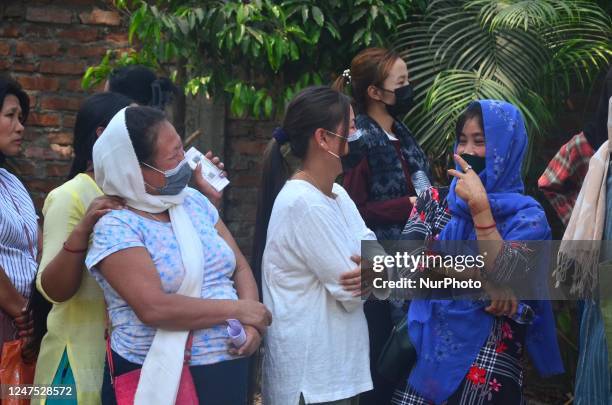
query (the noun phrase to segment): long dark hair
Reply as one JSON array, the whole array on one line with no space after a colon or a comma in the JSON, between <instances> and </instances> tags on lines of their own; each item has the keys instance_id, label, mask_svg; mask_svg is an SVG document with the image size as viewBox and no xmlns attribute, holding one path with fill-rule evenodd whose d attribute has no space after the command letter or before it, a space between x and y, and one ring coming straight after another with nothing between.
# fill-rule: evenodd
<instances>
[{"instance_id":1,"label":"long dark hair","mask_svg":"<svg viewBox=\"0 0 612 405\"><path fill-rule=\"evenodd\" d=\"M7 76L0 76L0 110L4 104L5 97L9 95L14 95L18 99L22 112L21 121L23 125L27 119L29 113L30 105L29 97L22 88L18 82ZM0 164L4 163L5 157L0 151Z\"/></svg>"},{"instance_id":2,"label":"long dark hair","mask_svg":"<svg viewBox=\"0 0 612 405\"><path fill-rule=\"evenodd\" d=\"M286 138L290 146L291 153L300 160L304 159L307 153L310 139L318 128L334 131L341 124L345 124L341 135L347 136L349 128L350 110L350 99L345 95L326 86L313 86L305 89L296 95L287 107L282 125L280 129ZM261 264L267 236L267 231L274 202L278 194L290 176L290 168L281 151L281 143L275 137L269 143L264 154L262 165L261 185L259 189L256 221L252 260L252 266L261 295Z\"/></svg>"},{"instance_id":3,"label":"long dark hair","mask_svg":"<svg viewBox=\"0 0 612 405\"><path fill-rule=\"evenodd\" d=\"M114 69L109 78L109 91L116 92L127 96L137 103L144 106L149 106L163 110L168 103L170 103L178 92L178 88L174 85L170 79L163 77L158 78L152 70L144 66L138 65L133 65Z\"/></svg>"},{"instance_id":4,"label":"long dark hair","mask_svg":"<svg viewBox=\"0 0 612 405\"><path fill-rule=\"evenodd\" d=\"M84 101L77 114L74 129L73 149L75 154L70 172L67 179L71 179L78 174L86 171L90 162L92 161L92 152L94 144L98 138L96 131L98 127L105 127L116 113L131 103L131 100L127 97L117 93L108 92L104 93L98 93L91 96Z\"/></svg>"}]
</instances>

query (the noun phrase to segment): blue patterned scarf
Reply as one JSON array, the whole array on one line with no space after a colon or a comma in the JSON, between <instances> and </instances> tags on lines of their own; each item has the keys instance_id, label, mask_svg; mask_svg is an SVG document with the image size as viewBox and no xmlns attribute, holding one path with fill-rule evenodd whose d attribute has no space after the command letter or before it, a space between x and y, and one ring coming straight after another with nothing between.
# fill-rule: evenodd
<instances>
[{"instance_id":1,"label":"blue patterned scarf","mask_svg":"<svg viewBox=\"0 0 612 405\"><path fill-rule=\"evenodd\" d=\"M449 397L459 386L491 331L494 318L484 311L484 305L481 301L413 300L408 315L410 337L417 349L418 359L409 379L409 384L422 395L436 403L440 403ZM527 146L527 137L524 122L517 108L506 102L483 99L480 103L482 109L486 148L486 166L480 176L487 192L491 209L499 231L504 240L547 240L552 236L543 210L539 203L532 198L523 194L524 188L521 176L521 167ZM545 375L562 372L563 368L557 343L554 319L549 301L527 301L537 314L536 321L529 326L527 333L527 348L538 370ZM476 240L476 235L468 206L455 192L457 179L453 179L447 199L452 218L440 235L440 240ZM541 296L544 300L548 295L543 291Z\"/></svg>"},{"instance_id":2,"label":"blue patterned scarf","mask_svg":"<svg viewBox=\"0 0 612 405\"><path fill-rule=\"evenodd\" d=\"M350 152L343 160L344 170L350 170L366 157L370 168L371 176L368 193L371 201L384 201L416 194L413 184L414 179L406 179L401 162L393 145L385 132L376 121L367 115L361 114L356 117L355 123L362 135L358 140L349 143ZM409 173L413 177L417 172L430 184L430 171L428 159L422 149L406 126L399 121L394 121L393 131L400 142L402 155L407 164ZM406 221L386 224L369 224L366 217L367 226L376 234L378 240L395 240L399 238Z\"/></svg>"}]
</instances>

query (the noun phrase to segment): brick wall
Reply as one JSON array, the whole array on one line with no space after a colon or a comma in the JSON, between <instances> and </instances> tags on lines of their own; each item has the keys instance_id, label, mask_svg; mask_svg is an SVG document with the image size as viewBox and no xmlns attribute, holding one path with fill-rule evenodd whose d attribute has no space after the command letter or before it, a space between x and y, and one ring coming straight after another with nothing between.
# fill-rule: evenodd
<instances>
[{"instance_id":1,"label":"brick wall","mask_svg":"<svg viewBox=\"0 0 612 405\"><path fill-rule=\"evenodd\" d=\"M3 0L0 4L0 72L7 72L20 82L31 98L31 112L26 125L24 149L20 157L9 159L7 165L25 181L38 208L40 208L47 192L63 182L69 170L71 158L72 131L76 113L82 101L87 95L80 87L81 78L87 66L99 63L107 49L127 47L127 32L121 15L112 9L109 1L80 0L28 1Z\"/></svg>"},{"instance_id":2,"label":"brick wall","mask_svg":"<svg viewBox=\"0 0 612 405\"><path fill-rule=\"evenodd\" d=\"M244 254L250 257L253 239L257 198L257 190L259 183L261 168L261 160L266 146L271 137L272 130L276 126L273 122L241 119L227 119L225 132L226 142L225 160L231 183L225 195L224 219Z\"/></svg>"}]
</instances>

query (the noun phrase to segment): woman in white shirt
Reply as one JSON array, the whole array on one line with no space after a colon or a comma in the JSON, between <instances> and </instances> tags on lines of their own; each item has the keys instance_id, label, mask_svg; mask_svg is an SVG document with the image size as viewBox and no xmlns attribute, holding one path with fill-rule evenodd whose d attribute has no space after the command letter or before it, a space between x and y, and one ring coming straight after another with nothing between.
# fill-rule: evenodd
<instances>
[{"instance_id":1,"label":"woman in white shirt","mask_svg":"<svg viewBox=\"0 0 612 405\"><path fill-rule=\"evenodd\" d=\"M261 259L261 281L264 303L271 311L274 321L264 340L263 381L264 402L268 405L291 405L317 403L357 404L359 394L373 388L370 374L368 331L359 291L361 282L358 269L361 239L375 239L374 234L366 227L355 205L346 192L335 180L342 171L340 156L348 153L348 137L355 132L353 112L348 97L327 87L309 87L299 93L288 106L282 127L276 129L264 157L256 238L267 242L254 251L256 268ZM289 143L291 153L301 161L300 169L291 175L281 152L281 145Z\"/></svg>"}]
</instances>

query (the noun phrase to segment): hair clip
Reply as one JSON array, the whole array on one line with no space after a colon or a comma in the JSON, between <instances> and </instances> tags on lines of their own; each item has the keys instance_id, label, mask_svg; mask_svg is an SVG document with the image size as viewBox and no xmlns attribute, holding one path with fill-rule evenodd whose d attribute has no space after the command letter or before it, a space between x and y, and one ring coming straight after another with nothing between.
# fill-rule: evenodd
<instances>
[{"instance_id":1,"label":"hair clip","mask_svg":"<svg viewBox=\"0 0 612 405\"><path fill-rule=\"evenodd\" d=\"M342 77L344 77L347 85L351 83L351 78L350 69L345 69L342 74Z\"/></svg>"},{"instance_id":2,"label":"hair clip","mask_svg":"<svg viewBox=\"0 0 612 405\"><path fill-rule=\"evenodd\" d=\"M273 137L279 145L281 145L285 143L289 140L289 138L287 134L282 127L278 127L274 129L273 133Z\"/></svg>"}]
</instances>

